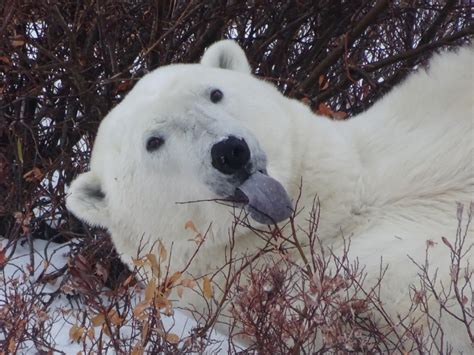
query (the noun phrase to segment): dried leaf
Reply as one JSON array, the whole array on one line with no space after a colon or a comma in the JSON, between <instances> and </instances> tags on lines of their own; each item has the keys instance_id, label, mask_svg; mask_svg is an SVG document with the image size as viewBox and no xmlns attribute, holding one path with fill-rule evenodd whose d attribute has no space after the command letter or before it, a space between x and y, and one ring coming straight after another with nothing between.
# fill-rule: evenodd
<instances>
[{"instance_id":1,"label":"dried leaf","mask_svg":"<svg viewBox=\"0 0 474 355\"><path fill-rule=\"evenodd\" d=\"M332 115L333 111L324 103L320 103L318 106L318 112L322 115L330 117Z\"/></svg>"},{"instance_id":2,"label":"dried leaf","mask_svg":"<svg viewBox=\"0 0 474 355\"><path fill-rule=\"evenodd\" d=\"M209 299L213 296L213 292L210 279L206 276L204 276L203 279L203 294L205 298Z\"/></svg>"},{"instance_id":3,"label":"dried leaf","mask_svg":"<svg viewBox=\"0 0 474 355\"><path fill-rule=\"evenodd\" d=\"M133 311L133 315L139 319L144 319L146 315L144 312L148 307L149 306L149 302L144 301L139 303L134 307Z\"/></svg>"},{"instance_id":4,"label":"dried leaf","mask_svg":"<svg viewBox=\"0 0 474 355\"><path fill-rule=\"evenodd\" d=\"M155 254L150 253L146 255L146 259L147 259L151 267L152 271L152 275L159 279L161 271L160 269L160 265L159 265Z\"/></svg>"},{"instance_id":5,"label":"dried leaf","mask_svg":"<svg viewBox=\"0 0 474 355\"><path fill-rule=\"evenodd\" d=\"M95 332L93 327L90 327L86 334L87 336L90 340L90 341L94 341L95 337Z\"/></svg>"},{"instance_id":6,"label":"dried leaf","mask_svg":"<svg viewBox=\"0 0 474 355\"><path fill-rule=\"evenodd\" d=\"M161 241L159 241L159 252L160 260L161 262L166 261L167 257L167 251L165 247Z\"/></svg>"},{"instance_id":7,"label":"dried leaf","mask_svg":"<svg viewBox=\"0 0 474 355\"><path fill-rule=\"evenodd\" d=\"M69 335L70 339L74 342L79 342L84 332L84 328L76 325L73 325L69 331Z\"/></svg>"},{"instance_id":8,"label":"dried leaf","mask_svg":"<svg viewBox=\"0 0 474 355\"><path fill-rule=\"evenodd\" d=\"M100 326L104 324L105 322L105 318L104 314L100 313L95 316L91 318L91 322L94 327Z\"/></svg>"},{"instance_id":9,"label":"dried leaf","mask_svg":"<svg viewBox=\"0 0 474 355\"><path fill-rule=\"evenodd\" d=\"M180 272L176 272L170 277L169 277L166 283L166 287L168 288L173 286L179 279L182 275L182 273Z\"/></svg>"},{"instance_id":10,"label":"dried leaf","mask_svg":"<svg viewBox=\"0 0 474 355\"><path fill-rule=\"evenodd\" d=\"M191 229L193 232L198 233L199 233L193 222L190 220L185 223L185 229Z\"/></svg>"},{"instance_id":11,"label":"dried leaf","mask_svg":"<svg viewBox=\"0 0 474 355\"><path fill-rule=\"evenodd\" d=\"M0 62L6 64L6 65L10 65L11 63L11 62L10 58L9 58L5 56L0 56Z\"/></svg>"},{"instance_id":12,"label":"dried leaf","mask_svg":"<svg viewBox=\"0 0 474 355\"><path fill-rule=\"evenodd\" d=\"M196 283L194 279L188 279L190 278L181 280L181 284L182 286L190 288L194 288L196 285Z\"/></svg>"},{"instance_id":13,"label":"dried leaf","mask_svg":"<svg viewBox=\"0 0 474 355\"><path fill-rule=\"evenodd\" d=\"M116 310L112 309L113 310L110 310L108 314L108 318L112 324L116 325L117 326L121 326L123 322L124 319L123 318L119 316L118 312Z\"/></svg>"},{"instance_id":14,"label":"dried leaf","mask_svg":"<svg viewBox=\"0 0 474 355\"><path fill-rule=\"evenodd\" d=\"M174 344L180 343L179 342L180 340L179 336L173 333L170 333L166 334L166 339L169 343Z\"/></svg>"},{"instance_id":15,"label":"dried leaf","mask_svg":"<svg viewBox=\"0 0 474 355\"><path fill-rule=\"evenodd\" d=\"M143 267L145 264L145 259L143 258L132 258L132 261L133 265L140 267Z\"/></svg>"},{"instance_id":16,"label":"dried leaf","mask_svg":"<svg viewBox=\"0 0 474 355\"><path fill-rule=\"evenodd\" d=\"M21 35L17 35L13 37L11 37L11 44L14 48L23 46L26 43L24 37Z\"/></svg>"},{"instance_id":17,"label":"dried leaf","mask_svg":"<svg viewBox=\"0 0 474 355\"><path fill-rule=\"evenodd\" d=\"M327 80L326 79L324 75L323 74L319 76L318 85L319 83L319 90L322 91L326 90L327 89L329 85L329 81Z\"/></svg>"},{"instance_id":18,"label":"dried leaf","mask_svg":"<svg viewBox=\"0 0 474 355\"><path fill-rule=\"evenodd\" d=\"M75 294L75 288L74 288L69 284L63 284L65 285L61 286L61 291L65 293L66 294L72 295Z\"/></svg>"},{"instance_id":19,"label":"dried leaf","mask_svg":"<svg viewBox=\"0 0 474 355\"><path fill-rule=\"evenodd\" d=\"M182 298L184 290L184 287L180 286L178 286L177 289L177 294L180 299Z\"/></svg>"},{"instance_id":20,"label":"dried leaf","mask_svg":"<svg viewBox=\"0 0 474 355\"><path fill-rule=\"evenodd\" d=\"M2 249L0 249L0 266L4 266L2 265L6 264L7 260L6 254L6 250L5 250L6 248Z\"/></svg>"},{"instance_id":21,"label":"dried leaf","mask_svg":"<svg viewBox=\"0 0 474 355\"><path fill-rule=\"evenodd\" d=\"M109 337L111 337L111 334L108 326L106 325L108 324L103 324L101 330L102 328L102 330L104 333L105 334Z\"/></svg>"},{"instance_id":22,"label":"dried leaf","mask_svg":"<svg viewBox=\"0 0 474 355\"><path fill-rule=\"evenodd\" d=\"M133 85L133 81L131 80L126 80L121 82L116 86L115 93L117 93L124 92L129 90L132 86Z\"/></svg>"},{"instance_id":23,"label":"dried leaf","mask_svg":"<svg viewBox=\"0 0 474 355\"><path fill-rule=\"evenodd\" d=\"M11 337L9 341L8 349L11 354L14 354L16 349L16 345L15 338L13 337Z\"/></svg>"},{"instance_id":24,"label":"dried leaf","mask_svg":"<svg viewBox=\"0 0 474 355\"><path fill-rule=\"evenodd\" d=\"M304 96L301 100L301 102L304 104L308 106L311 106L311 100L310 98L305 96L305 98Z\"/></svg>"},{"instance_id":25,"label":"dried leaf","mask_svg":"<svg viewBox=\"0 0 474 355\"><path fill-rule=\"evenodd\" d=\"M189 241L193 241L198 245L200 245L203 241L204 243L204 236L203 238L202 234L198 233L194 238L190 239L189 240Z\"/></svg>"},{"instance_id":26,"label":"dried leaf","mask_svg":"<svg viewBox=\"0 0 474 355\"><path fill-rule=\"evenodd\" d=\"M452 250L454 250L451 244L447 239L446 237L442 237L441 240L442 238L443 243L447 246Z\"/></svg>"},{"instance_id":27,"label":"dried leaf","mask_svg":"<svg viewBox=\"0 0 474 355\"><path fill-rule=\"evenodd\" d=\"M159 294L155 297L154 302L154 306L159 309L166 308L164 307L168 307L172 304L171 303L164 295L160 294Z\"/></svg>"},{"instance_id":28,"label":"dried leaf","mask_svg":"<svg viewBox=\"0 0 474 355\"><path fill-rule=\"evenodd\" d=\"M23 175L23 177L26 181L31 182L35 182L35 181L39 182L43 180L44 175L38 167L34 167L33 169Z\"/></svg>"},{"instance_id":29,"label":"dried leaf","mask_svg":"<svg viewBox=\"0 0 474 355\"><path fill-rule=\"evenodd\" d=\"M152 300L155 294L156 288L156 279L154 278L152 278L147 285L145 289L145 300L149 302Z\"/></svg>"},{"instance_id":30,"label":"dried leaf","mask_svg":"<svg viewBox=\"0 0 474 355\"><path fill-rule=\"evenodd\" d=\"M126 280L124 281L122 285L125 287L126 287L132 282L134 278L133 275L129 275L131 276L128 276Z\"/></svg>"},{"instance_id":31,"label":"dried leaf","mask_svg":"<svg viewBox=\"0 0 474 355\"><path fill-rule=\"evenodd\" d=\"M142 355L144 354L144 350L142 346L140 344L136 344L133 348L131 352L131 355Z\"/></svg>"},{"instance_id":32,"label":"dried leaf","mask_svg":"<svg viewBox=\"0 0 474 355\"><path fill-rule=\"evenodd\" d=\"M348 114L346 112L340 111L336 111L332 113L332 117L335 119L342 120L348 117Z\"/></svg>"}]
</instances>

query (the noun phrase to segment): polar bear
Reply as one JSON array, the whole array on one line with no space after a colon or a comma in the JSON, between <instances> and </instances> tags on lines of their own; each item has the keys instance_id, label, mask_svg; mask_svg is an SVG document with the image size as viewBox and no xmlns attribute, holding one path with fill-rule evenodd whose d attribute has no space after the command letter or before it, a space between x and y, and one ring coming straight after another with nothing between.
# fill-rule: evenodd
<instances>
[{"instance_id":1,"label":"polar bear","mask_svg":"<svg viewBox=\"0 0 474 355\"><path fill-rule=\"evenodd\" d=\"M322 241L336 250L343 247L343 235L351 237L351 255L358 258L369 274L379 272L381 257L388 268L385 278L384 301L395 312L407 305L409 285L417 282L419 270L408 257L423 263L428 239L437 243L431 250L430 266L438 270L438 281L449 284L450 255L440 242L440 237L455 238L457 229L456 203L463 203L468 209L474 197L473 47L435 56L428 70L419 70L366 111L351 120L337 121L317 116L303 103L283 96L274 86L253 76L245 53L234 41L224 40L210 46L199 64L178 64L161 67L143 77L126 97L102 120L93 149L89 171L79 175L70 187L67 206L76 216L90 224L107 228L119 253L125 262L130 263L141 243L160 241L173 252L172 268L179 271L186 267L197 247L183 227L188 220L201 230L209 229L209 234L187 271L195 277L210 274L223 264L229 241L228 232L233 220L233 207L205 200L234 198L256 224L283 223L291 214L296 196L303 185L299 205L309 207L318 195L321 211L318 234ZM242 226L235 237L235 252L244 253L261 248L261 240ZM471 345L465 330L456 321L448 322L447 336L454 346L467 350ZM473 228L468 231L467 243L473 244ZM297 223L305 223L306 213L297 215ZM474 265L473 251L464 258ZM178 203L204 200L202 203Z\"/></svg>"}]
</instances>

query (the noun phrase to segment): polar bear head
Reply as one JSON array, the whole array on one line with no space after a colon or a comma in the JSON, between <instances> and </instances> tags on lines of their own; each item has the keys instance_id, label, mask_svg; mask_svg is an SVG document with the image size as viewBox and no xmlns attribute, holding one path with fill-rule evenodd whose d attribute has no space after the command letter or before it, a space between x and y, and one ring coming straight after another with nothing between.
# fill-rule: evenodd
<instances>
[{"instance_id":1,"label":"polar bear head","mask_svg":"<svg viewBox=\"0 0 474 355\"><path fill-rule=\"evenodd\" d=\"M244 207L255 222L267 224L284 220L291 214L291 203L284 187L288 182L288 172L291 168L289 127L284 98L273 86L252 76L247 58L240 47L232 41L221 41L209 48L199 64L184 64L164 66L150 73L140 80L124 100L111 111L101 123L92 152L90 171L80 175L71 185L67 202L68 208L77 216L90 224L108 228L113 233L128 233L127 238L136 238L144 234L153 234L171 236L188 220L198 222L227 223L232 214L230 208L214 202L190 203L194 201L225 199L234 201L233 206Z\"/></svg>"}]
</instances>

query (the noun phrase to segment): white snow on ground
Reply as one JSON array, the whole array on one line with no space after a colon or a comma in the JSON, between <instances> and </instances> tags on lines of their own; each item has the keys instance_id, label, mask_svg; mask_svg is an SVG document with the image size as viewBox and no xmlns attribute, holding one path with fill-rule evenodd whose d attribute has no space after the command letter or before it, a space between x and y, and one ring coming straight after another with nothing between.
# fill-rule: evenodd
<instances>
[{"instance_id":1,"label":"white snow on ground","mask_svg":"<svg viewBox=\"0 0 474 355\"><path fill-rule=\"evenodd\" d=\"M0 310L5 304L9 287L24 288L34 284L45 293L52 293L58 289L61 279L57 279L53 284L34 283L46 267L46 273L54 272L64 266L68 260L69 245L53 243L42 240L33 240L34 258L34 271L29 280L24 280L24 274L29 274L31 260L29 243L17 243L15 252L9 259L2 272L0 267ZM71 341L69 334L71 327L78 322L73 312L67 313L72 307L66 296L62 295L54 300L48 310L48 315L53 322L50 335L56 349L67 354L76 354L83 350L81 345ZM173 317L162 317L166 330L184 336L188 335L192 328L196 326L196 322L176 309ZM212 350L212 345L208 350L213 353L226 353L227 338L220 334L214 332L210 335L219 345L220 351ZM38 350L31 341L24 343L20 354L38 354ZM20 281L15 287L10 283L4 283L3 279L8 280L17 277ZM0 238L0 252L7 244L7 240ZM4 334L0 333L0 340L3 340ZM6 255L9 256L10 252L6 249ZM47 259L50 263L44 263Z\"/></svg>"}]
</instances>

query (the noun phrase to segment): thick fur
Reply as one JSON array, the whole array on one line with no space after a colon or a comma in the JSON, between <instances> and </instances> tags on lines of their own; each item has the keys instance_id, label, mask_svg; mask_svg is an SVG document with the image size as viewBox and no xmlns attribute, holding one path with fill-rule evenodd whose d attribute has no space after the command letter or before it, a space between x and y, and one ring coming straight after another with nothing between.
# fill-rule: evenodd
<instances>
[{"instance_id":1,"label":"thick fur","mask_svg":"<svg viewBox=\"0 0 474 355\"><path fill-rule=\"evenodd\" d=\"M378 276L381 258L389 267L385 279L383 299L392 312L403 312L408 303L409 284L418 284L417 269L407 256L423 263L428 238L438 243L431 250L430 266L434 269L439 268L438 281L449 284L449 254L439 238L455 239L457 225L456 203L464 203L467 210L474 197L474 170L473 47L435 56L427 70L419 70L365 112L350 120L339 122L316 116L300 102L286 98L271 85L252 76L244 53L233 41L220 41L205 52L201 64L171 65L157 69L143 78L119 105L110 112L101 124L93 150L90 172L80 175L71 186L67 204L73 213L90 224L106 227L111 233L114 243L126 262L136 255L140 241L161 241L169 248L173 242L173 269L181 270L196 248L184 226L190 219L203 232L212 223L211 232L188 272L197 277L212 272L223 263L232 217L231 209L212 202L182 204L176 202L221 198L213 187L225 184L210 163L210 146L229 134L245 137L253 154L266 156L268 174L282 183L291 197L296 198L302 180L303 194L299 205L309 209L316 194L322 206L319 235L328 246L342 248L342 236L351 237L351 255L358 258L369 274L369 282ZM447 339L460 350L471 350L466 333L459 323L446 320ZM261 242L248 230L240 230L235 242L237 253L256 250ZM159 135L165 138L165 143L158 151L150 153L145 148L147 136ZM224 93L224 100L216 104L209 101L209 91L216 87ZM472 250L466 257L473 266L474 258ZM472 228L468 236L469 245L474 241ZM300 221L302 226L307 215L303 212Z\"/></svg>"}]
</instances>

